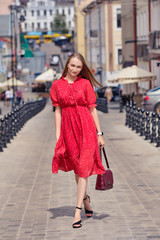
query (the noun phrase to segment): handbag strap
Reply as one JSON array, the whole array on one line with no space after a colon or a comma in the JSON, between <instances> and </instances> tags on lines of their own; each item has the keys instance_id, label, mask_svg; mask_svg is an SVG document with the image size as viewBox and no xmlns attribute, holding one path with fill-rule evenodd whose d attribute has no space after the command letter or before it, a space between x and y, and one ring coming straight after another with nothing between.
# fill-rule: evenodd
<instances>
[{"instance_id":1,"label":"handbag strap","mask_svg":"<svg viewBox=\"0 0 160 240\"><path fill-rule=\"evenodd\" d=\"M101 149L100 150L100 156L102 160L102 153L101 153L103 149L104 160L105 159L107 167L109 170L109 165L106 153L104 147Z\"/></svg>"}]
</instances>

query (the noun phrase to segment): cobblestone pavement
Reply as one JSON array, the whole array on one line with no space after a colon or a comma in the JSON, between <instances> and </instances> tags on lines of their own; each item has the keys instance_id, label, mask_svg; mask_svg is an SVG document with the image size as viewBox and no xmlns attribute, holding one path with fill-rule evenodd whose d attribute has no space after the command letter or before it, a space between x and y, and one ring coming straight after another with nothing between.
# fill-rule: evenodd
<instances>
[{"instance_id":1,"label":"cobblestone pavement","mask_svg":"<svg viewBox=\"0 0 160 240\"><path fill-rule=\"evenodd\" d=\"M113 169L115 183L112 190L102 192L94 190L96 177L92 176L89 178L88 193L91 197L91 201L94 212L93 218L89 219L85 218L84 209L82 212L82 228L73 230L72 225L73 217L76 201L76 186L73 172L65 173L60 171L56 176L51 173L51 164L55 143L54 115L50 102L44 110L26 123L22 130L20 131L12 142L0 155L0 239L13 240L82 240L130 240L135 239L139 240L160 239L160 160L160 150L140 137L124 125L125 113L120 113L115 109L110 109L109 114L99 113L102 128L105 134L106 148L112 171Z\"/></svg>"}]
</instances>

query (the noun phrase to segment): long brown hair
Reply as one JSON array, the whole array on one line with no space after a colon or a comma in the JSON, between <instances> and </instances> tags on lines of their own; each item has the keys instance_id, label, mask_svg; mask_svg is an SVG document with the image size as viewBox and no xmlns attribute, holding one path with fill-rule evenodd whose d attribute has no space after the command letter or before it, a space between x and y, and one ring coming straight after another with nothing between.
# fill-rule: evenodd
<instances>
[{"instance_id":1,"label":"long brown hair","mask_svg":"<svg viewBox=\"0 0 160 240\"><path fill-rule=\"evenodd\" d=\"M80 73L81 77L87 79L91 82L92 86L93 86L97 87L98 85L102 87L103 87L95 78L91 71L87 65L85 60L83 56L78 52L74 52L68 59L66 63L65 67L63 71L62 76L66 76L68 71L68 65L71 59L71 58L75 57L79 59L82 63L83 65L82 69Z\"/></svg>"}]
</instances>

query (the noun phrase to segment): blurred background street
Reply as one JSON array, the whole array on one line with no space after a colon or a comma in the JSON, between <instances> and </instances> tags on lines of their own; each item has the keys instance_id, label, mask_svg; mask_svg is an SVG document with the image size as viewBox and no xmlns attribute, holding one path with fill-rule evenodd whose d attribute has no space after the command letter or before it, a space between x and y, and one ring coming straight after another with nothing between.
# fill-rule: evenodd
<instances>
[{"instance_id":1,"label":"blurred background street","mask_svg":"<svg viewBox=\"0 0 160 240\"><path fill-rule=\"evenodd\" d=\"M159 181L160 169L160 39L160 24L159 20L160 0L27 0L0 0L0 239L9 240L47 240L51 239L72 240L98 240L108 239L113 240L137 240L160 239L160 185ZM76 194L76 188L73 171L67 174L60 171L58 175L52 175L51 166L55 143L54 111L49 98L49 94L52 83L60 78L67 59L75 51L80 52L84 57L90 69L102 87L94 88L97 98L97 108L106 144L106 149L112 171L114 175L114 189L103 192L95 191L96 176L91 176L89 180L89 192L94 212L93 219L86 219L83 211L82 218L83 227L77 231L71 228L74 213ZM110 91L110 98L106 92Z\"/></svg>"}]
</instances>

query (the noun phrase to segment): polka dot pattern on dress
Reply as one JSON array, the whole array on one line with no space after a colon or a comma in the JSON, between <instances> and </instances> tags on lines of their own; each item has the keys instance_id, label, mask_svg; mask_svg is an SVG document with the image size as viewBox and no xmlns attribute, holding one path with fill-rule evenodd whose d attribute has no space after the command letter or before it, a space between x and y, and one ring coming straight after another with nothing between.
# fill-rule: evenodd
<instances>
[{"instance_id":1,"label":"polka dot pattern on dress","mask_svg":"<svg viewBox=\"0 0 160 240\"><path fill-rule=\"evenodd\" d=\"M71 84L63 77L60 79L53 82L50 93L51 98L53 106L60 106L62 110L61 133L56 145L52 163L52 172L57 174L59 169L66 172L72 170L81 177L88 177L94 174L102 174L106 171L103 166L99 155L99 151L96 128L94 121L89 109L92 107L96 107L96 96L93 88L89 80L81 78L80 76Z\"/></svg>"}]
</instances>

